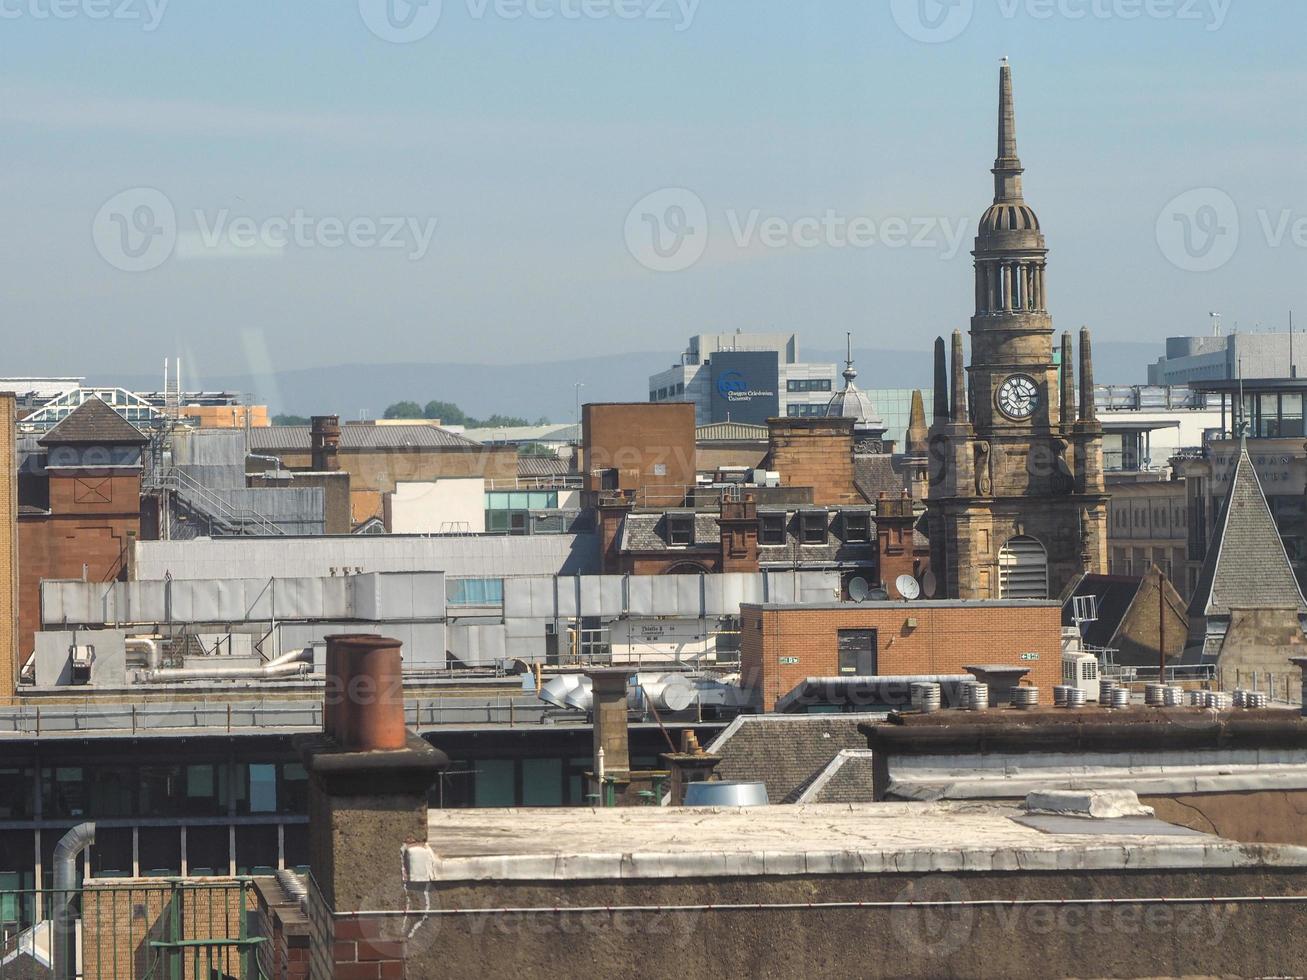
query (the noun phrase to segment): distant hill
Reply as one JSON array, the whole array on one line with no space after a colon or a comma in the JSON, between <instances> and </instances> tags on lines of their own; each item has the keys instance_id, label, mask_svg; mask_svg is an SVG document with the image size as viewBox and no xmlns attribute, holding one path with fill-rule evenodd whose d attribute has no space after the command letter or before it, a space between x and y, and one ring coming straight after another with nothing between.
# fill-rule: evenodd
<instances>
[{"instance_id":1,"label":"distant hill","mask_svg":"<svg viewBox=\"0 0 1307 980\"><path fill-rule=\"evenodd\" d=\"M577 382L584 384L580 397L586 402L646 400L648 376L674 364L676 354L644 352L560 361L505 365L407 363L387 365L343 365L311 369L292 369L268 375L185 376L186 387L242 391L275 412L301 415L338 414L346 419L379 416L387 406L401 400L454 402L471 415L483 417L496 413L534 419L543 417L562 423L574 420ZM932 383L931 349L916 351L855 349L854 356L862 388L926 388ZM1095 345L1095 377L1099 384L1143 384L1147 365L1163 354L1163 345L1106 342ZM100 375L91 378L91 383L157 391L162 379L156 375ZM843 351L803 350L804 361L843 363Z\"/></svg>"}]
</instances>

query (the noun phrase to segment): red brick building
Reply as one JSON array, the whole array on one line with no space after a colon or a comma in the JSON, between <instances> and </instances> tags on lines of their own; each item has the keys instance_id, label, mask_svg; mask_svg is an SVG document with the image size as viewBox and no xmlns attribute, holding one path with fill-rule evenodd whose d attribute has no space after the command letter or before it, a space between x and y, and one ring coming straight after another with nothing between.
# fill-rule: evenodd
<instances>
[{"instance_id":1,"label":"red brick building","mask_svg":"<svg viewBox=\"0 0 1307 980\"><path fill-rule=\"evenodd\" d=\"M1026 681L1041 689L1041 702L1052 703L1052 688L1061 682L1061 605L1051 601L1000 601L982 602L924 601L909 603L869 603L858 605L745 605L741 607L741 682L765 712L772 710L777 701L807 679L812 677L963 675L967 666L1007 664L1030 669Z\"/></svg>"},{"instance_id":2,"label":"red brick building","mask_svg":"<svg viewBox=\"0 0 1307 980\"><path fill-rule=\"evenodd\" d=\"M91 398L37 441L44 454L30 463L20 478L18 530L19 593L19 663L25 662L33 650L34 634L40 627L40 582L47 579L81 579L84 575L91 581L110 581L124 576L131 544L140 534L142 451L149 439L101 400Z\"/></svg>"}]
</instances>

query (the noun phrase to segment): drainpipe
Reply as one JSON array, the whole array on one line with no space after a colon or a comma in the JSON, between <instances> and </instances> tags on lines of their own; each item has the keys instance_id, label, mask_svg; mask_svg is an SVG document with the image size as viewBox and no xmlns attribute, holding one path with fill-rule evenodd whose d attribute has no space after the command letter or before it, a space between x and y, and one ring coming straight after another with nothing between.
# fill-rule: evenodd
<instances>
[{"instance_id":1,"label":"drainpipe","mask_svg":"<svg viewBox=\"0 0 1307 980\"><path fill-rule=\"evenodd\" d=\"M73 980L76 975L72 923L69 913L69 906L77 891L77 860L84 850L94 842L96 826L94 822L86 822L71 828L58 842L53 852L54 872L54 906L52 914L52 972L55 980Z\"/></svg>"}]
</instances>

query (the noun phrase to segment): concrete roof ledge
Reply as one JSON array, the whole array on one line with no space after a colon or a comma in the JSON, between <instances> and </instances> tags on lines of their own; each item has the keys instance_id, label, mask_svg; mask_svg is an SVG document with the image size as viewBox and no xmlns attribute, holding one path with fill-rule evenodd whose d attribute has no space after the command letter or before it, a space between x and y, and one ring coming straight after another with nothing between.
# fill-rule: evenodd
<instances>
[{"instance_id":1,"label":"concrete roof ledge","mask_svg":"<svg viewBox=\"0 0 1307 980\"><path fill-rule=\"evenodd\" d=\"M1017 807L969 803L900 803L779 806L735 809L668 808L525 810L448 810L431 812L429 860L411 862L410 882L645 880L808 875L1145 869L1225 869L1249 867L1307 868L1307 847L1250 846L1172 827L1155 820L1069 819L1074 829L1040 829L1021 821L1059 819L1031 817ZM567 842L583 842L578 850L568 850Z\"/></svg>"},{"instance_id":2,"label":"concrete roof ledge","mask_svg":"<svg viewBox=\"0 0 1307 980\"><path fill-rule=\"evenodd\" d=\"M1030 793L1026 798L1025 807L1027 812L1096 819L1113 819L1125 817L1153 817L1155 812L1152 807L1142 805L1134 791L1097 789L1093 790L1047 790Z\"/></svg>"}]
</instances>

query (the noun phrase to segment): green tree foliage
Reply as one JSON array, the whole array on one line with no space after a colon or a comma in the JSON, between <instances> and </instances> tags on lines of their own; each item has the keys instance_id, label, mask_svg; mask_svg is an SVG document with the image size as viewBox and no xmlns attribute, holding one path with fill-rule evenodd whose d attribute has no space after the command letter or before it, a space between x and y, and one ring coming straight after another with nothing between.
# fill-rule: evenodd
<instances>
[{"instance_id":1,"label":"green tree foliage","mask_svg":"<svg viewBox=\"0 0 1307 980\"><path fill-rule=\"evenodd\" d=\"M388 407L383 415L386 420L396 419L423 419L423 408L414 401L400 401Z\"/></svg>"},{"instance_id":2,"label":"green tree foliage","mask_svg":"<svg viewBox=\"0 0 1307 980\"><path fill-rule=\"evenodd\" d=\"M307 417L289 414L278 414L273 416L272 420L272 424L277 426L306 425L310 424L311 420Z\"/></svg>"}]
</instances>

